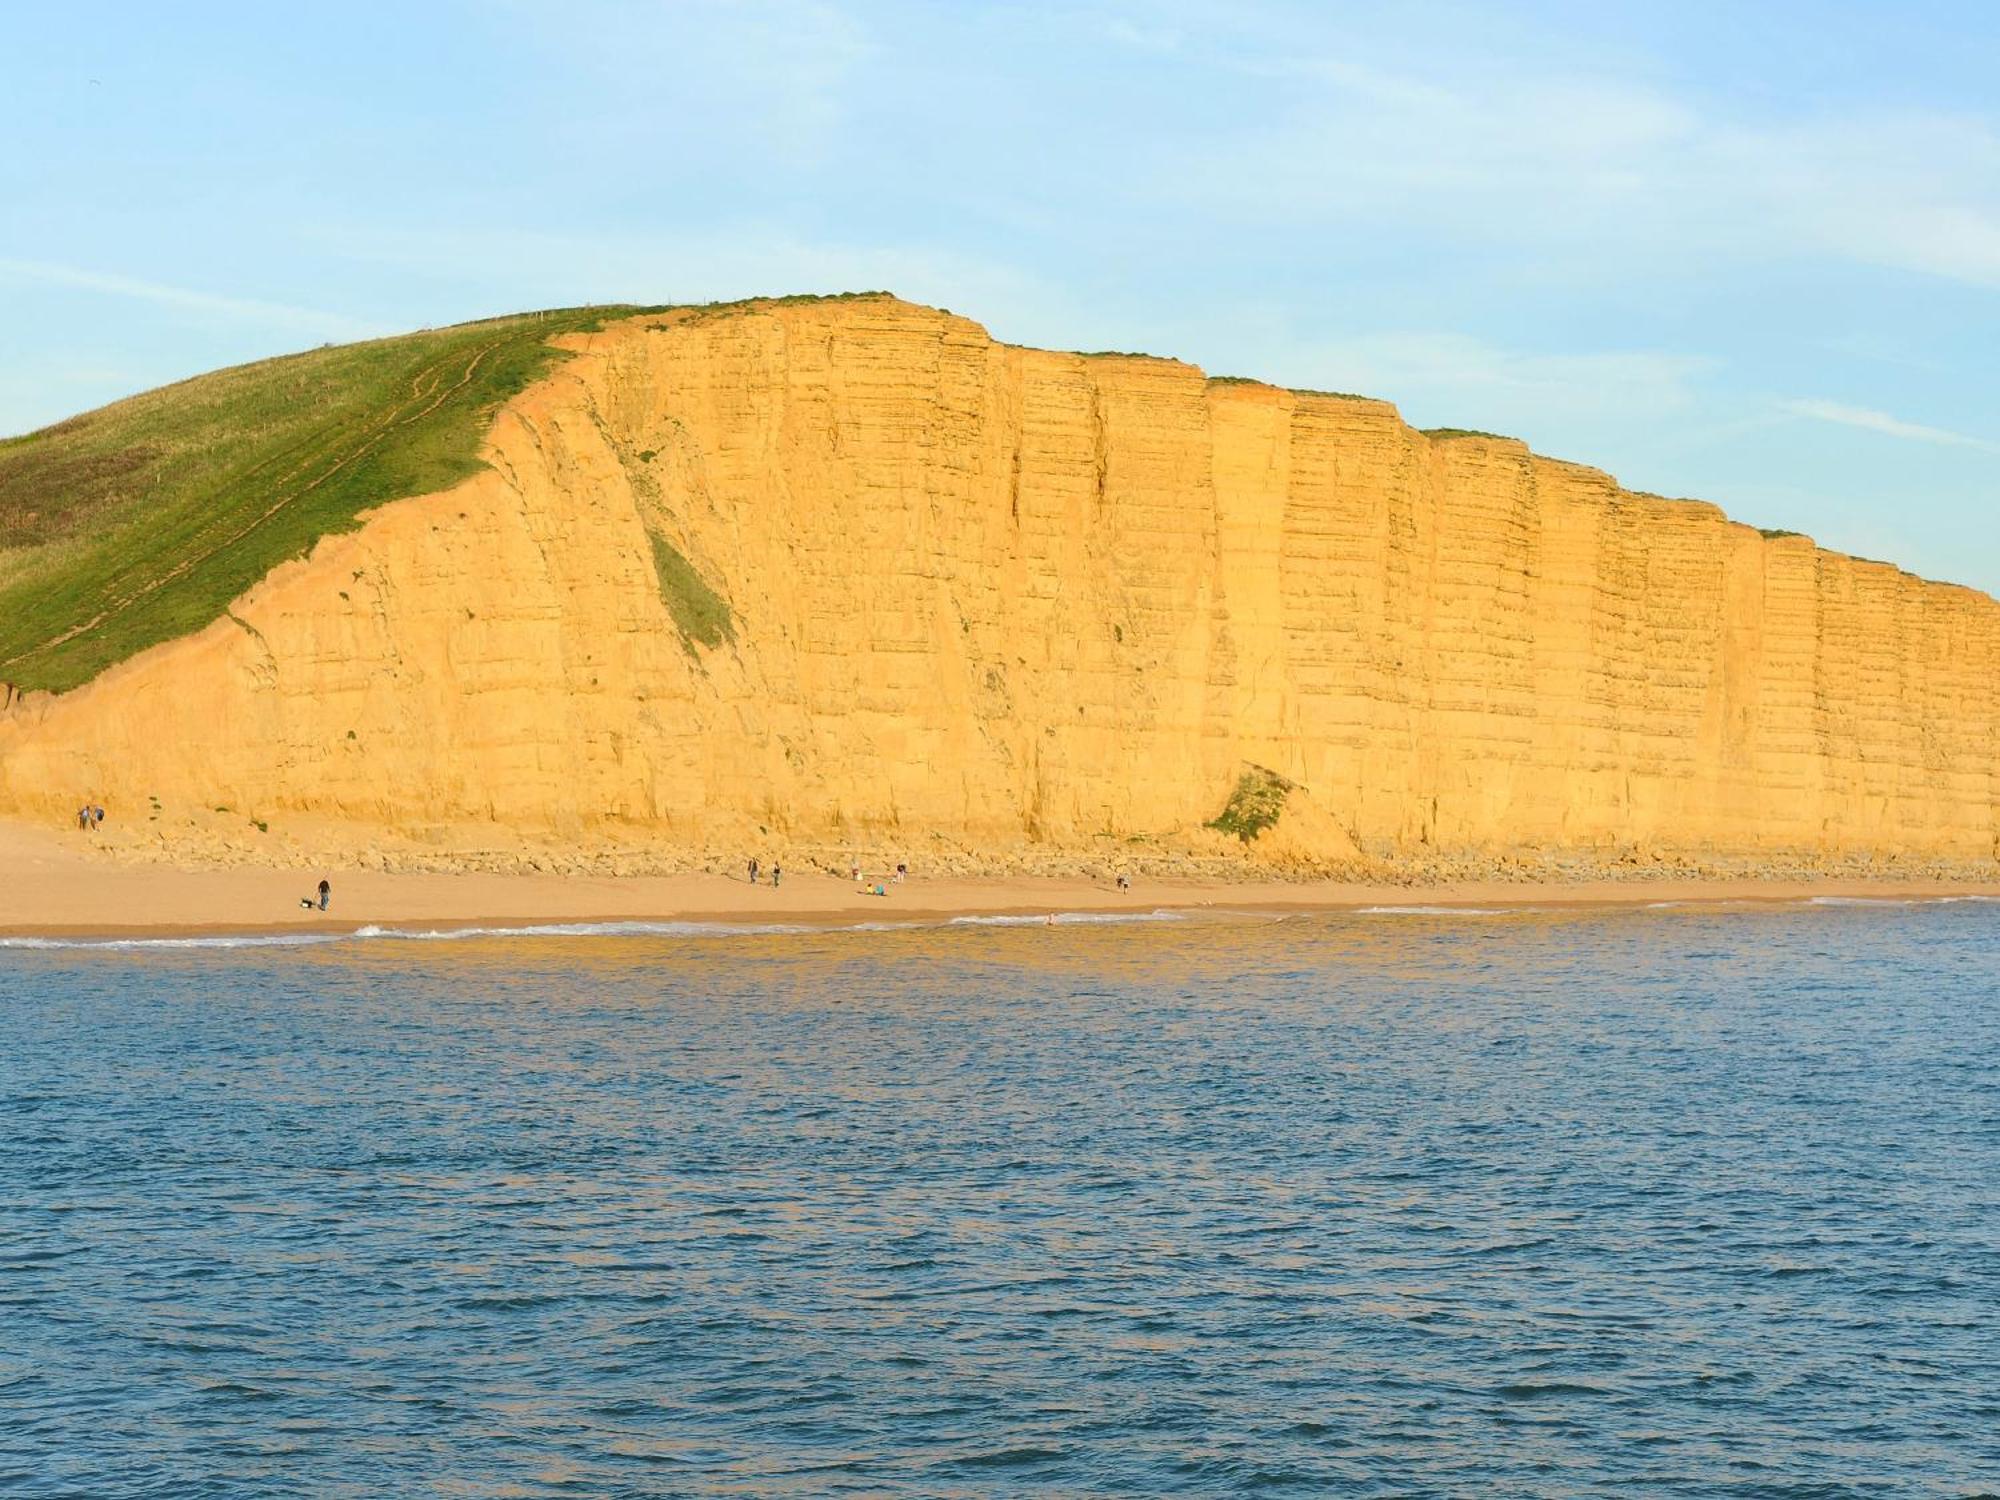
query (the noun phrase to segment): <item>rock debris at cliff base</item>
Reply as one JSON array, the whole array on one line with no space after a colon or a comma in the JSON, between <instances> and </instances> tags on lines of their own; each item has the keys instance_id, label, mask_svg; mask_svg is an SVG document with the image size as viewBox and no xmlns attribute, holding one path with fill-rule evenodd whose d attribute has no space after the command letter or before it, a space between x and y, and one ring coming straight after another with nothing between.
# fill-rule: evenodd
<instances>
[{"instance_id":1,"label":"rock debris at cliff base","mask_svg":"<svg viewBox=\"0 0 2000 1500\"><path fill-rule=\"evenodd\" d=\"M1182 363L1010 348L965 319L885 298L635 317L569 340L575 356L505 406L488 438L488 469L448 492L389 504L270 574L205 631L147 652L64 696L30 695L0 713L0 811L44 818L89 795L147 824L159 847L255 858L266 827L340 826L398 859L420 857L427 829L495 829L494 857L531 847L577 863L698 856L759 838L804 850L941 839L968 860L1168 861L1299 871L1500 869L1571 857L1614 871L1624 862L1992 862L2000 809L2000 608L1989 597L1733 524L1714 505L1631 494L1601 473L1537 457L1508 439L1425 437L1383 403L1208 380ZM1289 784L1280 817L1245 842L1208 829L1252 766Z\"/></svg>"}]
</instances>

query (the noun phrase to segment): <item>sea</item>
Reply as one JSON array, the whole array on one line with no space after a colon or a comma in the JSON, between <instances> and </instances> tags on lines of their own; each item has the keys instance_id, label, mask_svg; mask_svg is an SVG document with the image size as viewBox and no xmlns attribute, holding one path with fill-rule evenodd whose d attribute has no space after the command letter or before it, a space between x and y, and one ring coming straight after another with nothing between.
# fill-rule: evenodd
<instances>
[{"instance_id":1,"label":"sea","mask_svg":"<svg viewBox=\"0 0 2000 1500\"><path fill-rule=\"evenodd\" d=\"M338 939L0 940L0 1494L39 1497L1341 1495L1970 1496L2000 1493L2000 904L1965 900L1483 911L1428 909L971 921L804 930L649 923L446 932L381 927Z\"/></svg>"}]
</instances>

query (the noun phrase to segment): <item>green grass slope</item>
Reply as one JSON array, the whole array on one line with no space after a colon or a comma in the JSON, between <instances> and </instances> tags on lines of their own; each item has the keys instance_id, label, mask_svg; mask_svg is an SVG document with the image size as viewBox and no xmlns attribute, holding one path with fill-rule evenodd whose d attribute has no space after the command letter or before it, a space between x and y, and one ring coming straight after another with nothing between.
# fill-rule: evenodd
<instances>
[{"instance_id":1,"label":"green grass slope","mask_svg":"<svg viewBox=\"0 0 2000 1500\"><path fill-rule=\"evenodd\" d=\"M583 308L502 318L285 357L200 376L0 443L0 681L21 690L73 688L148 646L197 631L222 616L231 601L283 560L303 555L321 535L352 528L359 512L387 501L445 488L477 471L479 447L496 406L540 376L560 354L547 340L642 308Z\"/></svg>"},{"instance_id":2,"label":"green grass slope","mask_svg":"<svg viewBox=\"0 0 2000 1500\"><path fill-rule=\"evenodd\" d=\"M361 512L395 499L442 490L478 471L480 447L495 409L563 357L548 340L622 317L672 311L688 317L731 316L776 305L889 298L872 291L759 298L680 307L605 306L516 315L289 356L216 372L131 398L0 444L0 686L20 691L71 689L146 648L203 629L277 564L304 555L321 536L353 528ZM734 634L732 613L683 556L656 537L654 559L663 597L686 641L713 647ZM1262 812L1254 800L1217 823L1233 833ZM1430 438L1495 436L1458 429L1431 429Z\"/></svg>"}]
</instances>

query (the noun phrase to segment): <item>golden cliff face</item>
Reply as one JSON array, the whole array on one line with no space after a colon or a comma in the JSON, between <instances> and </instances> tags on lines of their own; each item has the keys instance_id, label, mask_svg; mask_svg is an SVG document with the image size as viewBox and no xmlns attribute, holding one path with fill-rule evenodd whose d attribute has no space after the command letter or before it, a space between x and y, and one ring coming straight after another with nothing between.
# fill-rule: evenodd
<instances>
[{"instance_id":1,"label":"golden cliff face","mask_svg":"<svg viewBox=\"0 0 2000 1500\"><path fill-rule=\"evenodd\" d=\"M803 843L882 842L929 834L981 851L1201 838L1249 766L1296 784L1261 848L1328 860L1527 850L1884 853L1993 858L2000 821L2000 604L1730 522L1714 506L1640 496L1504 439L1426 439L1384 404L1216 381L1168 360L1068 355L997 345L973 322L885 298L639 318L573 341L578 356L504 409L488 441L492 470L447 493L394 503L271 575L202 634L154 650L59 698L31 697L0 715L0 810L58 817L87 795L135 809L322 818L423 838L472 824L587 847L718 848L758 828ZM663 600L654 536L729 603L729 636L690 641Z\"/></svg>"}]
</instances>

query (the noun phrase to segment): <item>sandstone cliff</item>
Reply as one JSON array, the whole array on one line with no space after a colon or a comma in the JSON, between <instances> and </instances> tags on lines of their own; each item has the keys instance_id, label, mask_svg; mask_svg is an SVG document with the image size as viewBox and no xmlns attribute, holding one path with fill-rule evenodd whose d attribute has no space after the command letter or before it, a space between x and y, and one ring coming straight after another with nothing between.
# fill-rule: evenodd
<instances>
[{"instance_id":1,"label":"sandstone cliff","mask_svg":"<svg viewBox=\"0 0 2000 1500\"><path fill-rule=\"evenodd\" d=\"M1880 853L1992 859L2000 826L2000 607L1992 598L1735 525L1712 505L1629 494L1602 473L1537 457L1508 439L1424 437L1383 403L1213 380L1175 361L1053 353L1000 345L967 319L886 299L640 316L567 341L575 356L503 409L488 439L489 470L445 493L393 503L267 576L220 621L59 696L31 695L0 712L0 811L58 818L87 794L174 831L255 844L250 819L384 830L420 842L476 827L583 848L717 849L754 834L825 847L930 837L978 850L1239 846L1204 829L1248 775L1278 789L1283 812L1251 852L1332 861L1529 850Z\"/></svg>"}]
</instances>

